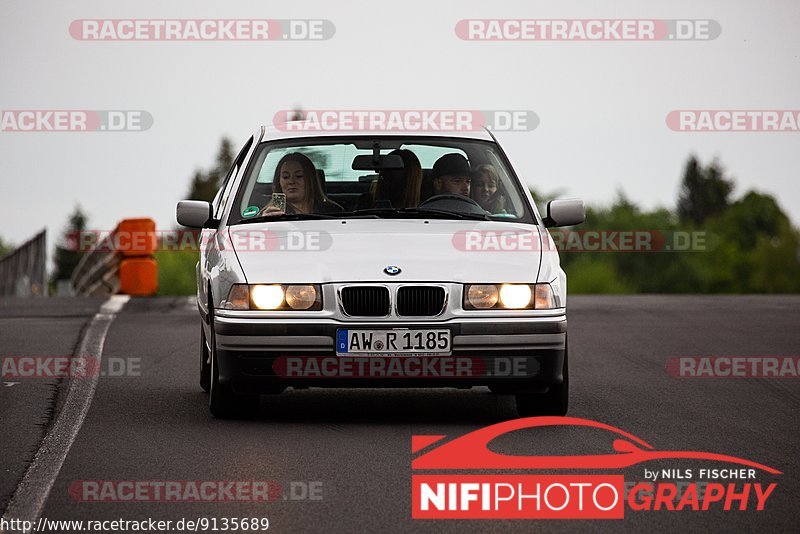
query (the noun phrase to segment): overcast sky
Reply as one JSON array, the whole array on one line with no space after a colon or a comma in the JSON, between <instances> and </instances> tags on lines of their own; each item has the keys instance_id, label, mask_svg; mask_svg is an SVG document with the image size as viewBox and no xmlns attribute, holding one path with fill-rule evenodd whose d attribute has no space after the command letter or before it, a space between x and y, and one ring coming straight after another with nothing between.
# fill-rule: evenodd
<instances>
[{"instance_id":1,"label":"overcast sky","mask_svg":"<svg viewBox=\"0 0 800 534\"><path fill-rule=\"evenodd\" d=\"M174 226L174 205L186 192L194 169L211 166L222 135L231 137L237 149L260 124L268 123L276 111L300 105L308 109L514 109L535 111L542 123L532 132L507 132L498 136L523 178L543 191L561 190L595 205L610 202L619 188L643 207L674 206L683 167L690 152L706 163L716 156L736 182L736 197L752 188L774 194L796 224L800 221L800 132L675 133L665 125L666 114L675 109L800 109L800 2L688 1L521 1L410 0L399 3L368 1L114 1L26 2L0 1L0 109L145 110L154 117L153 127L140 133L0 133L0 236L18 244L47 226L51 245L77 202L88 212L92 229L111 229L122 217L149 216L163 229ZM721 37L711 41L599 42L467 42L455 36L455 22L467 18L601 18L712 19L722 25ZM243 42L95 42L74 40L67 29L74 19L217 18L328 19L336 26L334 38L325 41Z\"/></svg>"}]
</instances>

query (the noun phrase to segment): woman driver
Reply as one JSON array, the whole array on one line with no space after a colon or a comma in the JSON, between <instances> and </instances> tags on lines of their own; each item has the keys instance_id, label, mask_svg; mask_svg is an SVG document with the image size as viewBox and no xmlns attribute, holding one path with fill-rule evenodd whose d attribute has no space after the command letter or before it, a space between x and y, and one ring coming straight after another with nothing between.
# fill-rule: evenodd
<instances>
[{"instance_id":1,"label":"woman driver","mask_svg":"<svg viewBox=\"0 0 800 534\"><path fill-rule=\"evenodd\" d=\"M286 208L285 212L270 203L262 209L261 215L274 216L299 213L304 214L316 213L321 214L341 212L343 208L335 202L329 199L321 189L314 164L308 157L300 153L290 153L283 156L276 167L273 183L273 192L286 194Z\"/></svg>"}]
</instances>

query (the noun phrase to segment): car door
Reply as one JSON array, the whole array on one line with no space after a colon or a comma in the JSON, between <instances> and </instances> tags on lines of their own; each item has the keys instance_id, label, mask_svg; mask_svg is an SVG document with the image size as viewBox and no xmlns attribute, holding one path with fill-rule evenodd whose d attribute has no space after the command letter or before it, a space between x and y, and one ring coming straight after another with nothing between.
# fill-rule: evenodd
<instances>
[{"instance_id":1,"label":"car door","mask_svg":"<svg viewBox=\"0 0 800 534\"><path fill-rule=\"evenodd\" d=\"M198 303L204 314L208 313L207 305L209 301L208 289L210 281L214 274L215 268L219 266L221 249L224 244L220 241L224 236L225 228L219 226L215 228L205 229L200 233L199 248L200 257L196 267L196 274L198 289ZM231 195L235 178L239 173L253 144L254 138L252 135L244 145L235 159L213 201L212 200L213 216L215 220L220 221L224 213L225 208Z\"/></svg>"}]
</instances>

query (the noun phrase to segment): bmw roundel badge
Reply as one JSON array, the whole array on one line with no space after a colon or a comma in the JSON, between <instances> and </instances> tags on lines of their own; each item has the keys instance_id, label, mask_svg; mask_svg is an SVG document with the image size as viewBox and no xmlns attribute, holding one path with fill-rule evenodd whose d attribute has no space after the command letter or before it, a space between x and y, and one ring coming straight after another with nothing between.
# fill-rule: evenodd
<instances>
[{"instance_id":1,"label":"bmw roundel badge","mask_svg":"<svg viewBox=\"0 0 800 534\"><path fill-rule=\"evenodd\" d=\"M390 265L391 266L387 266L384 270L385 273L389 275L395 275L400 274L401 270L398 266Z\"/></svg>"}]
</instances>

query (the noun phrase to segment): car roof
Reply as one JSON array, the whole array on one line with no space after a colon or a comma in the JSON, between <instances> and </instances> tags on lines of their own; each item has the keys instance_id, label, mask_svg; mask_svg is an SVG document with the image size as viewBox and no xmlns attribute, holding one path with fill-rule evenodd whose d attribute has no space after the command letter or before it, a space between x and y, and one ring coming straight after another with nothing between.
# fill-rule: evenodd
<instances>
[{"instance_id":1,"label":"car roof","mask_svg":"<svg viewBox=\"0 0 800 534\"><path fill-rule=\"evenodd\" d=\"M428 138L434 137L439 138L452 138L487 141L495 141L494 137L488 129L482 126L479 130L461 131L428 131L424 132L395 130L338 130L322 131L314 129L306 129L302 126L309 123L306 121L291 121L293 122L274 125L263 125L264 132L263 141L303 138L320 137L377 137L394 136Z\"/></svg>"}]
</instances>

